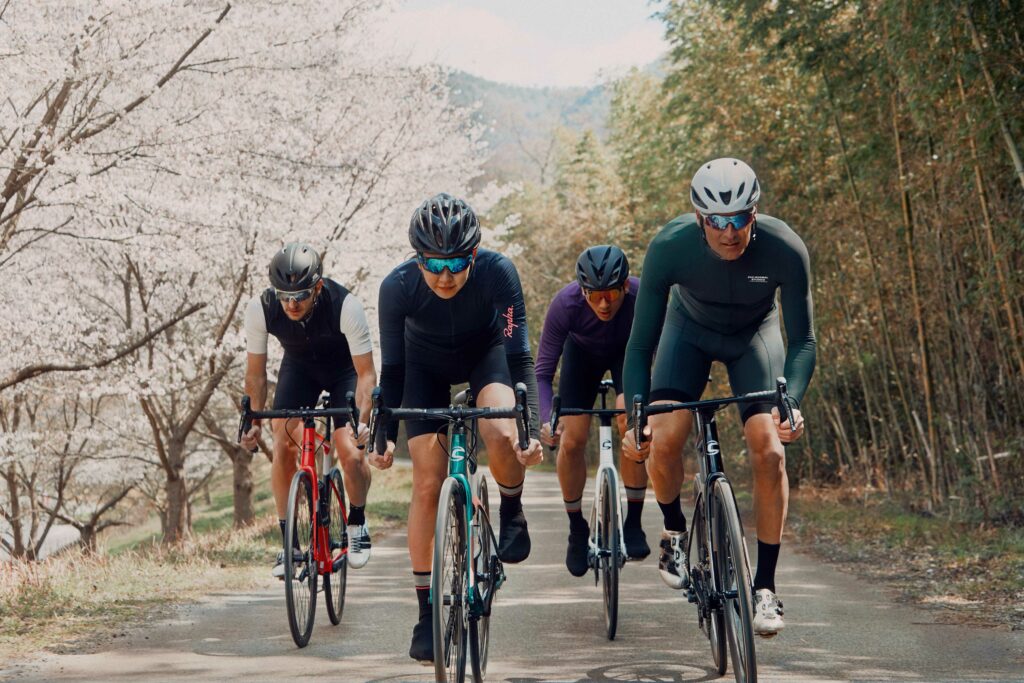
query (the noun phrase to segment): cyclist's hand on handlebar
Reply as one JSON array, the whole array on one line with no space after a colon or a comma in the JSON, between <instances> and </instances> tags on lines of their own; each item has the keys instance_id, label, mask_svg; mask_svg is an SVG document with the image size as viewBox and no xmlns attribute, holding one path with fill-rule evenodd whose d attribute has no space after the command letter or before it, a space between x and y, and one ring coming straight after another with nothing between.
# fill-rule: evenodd
<instances>
[{"instance_id":1,"label":"cyclist's hand on handlebar","mask_svg":"<svg viewBox=\"0 0 1024 683\"><path fill-rule=\"evenodd\" d=\"M383 454L379 454L375 452L369 452L368 457L369 463L378 469L383 470L389 469L393 464L394 458L395 442L388 440L387 447Z\"/></svg>"},{"instance_id":2,"label":"cyclist's hand on handlebar","mask_svg":"<svg viewBox=\"0 0 1024 683\"><path fill-rule=\"evenodd\" d=\"M643 442L639 448L636 447L634 429L630 428L627 429L621 441L622 452L628 458L637 462L643 462L650 456L650 451L652 432L651 424L647 424L643 430L645 438Z\"/></svg>"},{"instance_id":3,"label":"cyclist's hand on handlebar","mask_svg":"<svg viewBox=\"0 0 1024 683\"><path fill-rule=\"evenodd\" d=\"M368 426L364 423L358 422L355 430L357 435L355 438L356 445L365 447L368 442L369 436L369 431Z\"/></svg>"},{"instance_id":4,"label":"cyclist's hand on handlebar","mask_svg":"<svg viewBox=\"0 0 1024 683\"><path fill-rule=\"evenodd\" d=\"M564 429L564 423L560 422L559 423L553 436L551 433L550 424L545 422L541 427L540 441L546 446L550 448L557 448L560 442L560 437Z\"/></svg>"},{"instance_id":5,"label":"cyclist's hand on handlebar","mask_svg":"<svg viewBox=\"0 0 1024 683\"><path fill-rule=\"evenodd\" d=\"M258 441L261 435L261 425L254 423L249 431L243 435L239 443L244 448L249 451L255 451L258 447Z\"/></svg>"},{"instance_id":6,"label":"cyclist's hand on handlebar","mask_svg":"<svg viewBox=\"0 0 1024 683\"><path fill-rule=\"evenodd\" d=\"M524 451L519 448L518 437L512 436L511 441L515 455L521 464L527 467L538 464L543 461L543 453L540 442L534 438L530 438L528 448Z\"/></svg>"},{"instance_id":7,"label":"cyclist's hand on handlebar","mask_svg":"<svg viewBox=\"0 0 1024 683\"><path fill-rule=\"evenodd\" d=\"M793 408L792 411L794 419L794 430L790 429L789 421L782 422L780 418L780 414L777 407L773 407L771 415L781 441L784 444L792 443L801 437L804 431L805 426L803 417L799 409Z\"/></svg>"}]
</instances>

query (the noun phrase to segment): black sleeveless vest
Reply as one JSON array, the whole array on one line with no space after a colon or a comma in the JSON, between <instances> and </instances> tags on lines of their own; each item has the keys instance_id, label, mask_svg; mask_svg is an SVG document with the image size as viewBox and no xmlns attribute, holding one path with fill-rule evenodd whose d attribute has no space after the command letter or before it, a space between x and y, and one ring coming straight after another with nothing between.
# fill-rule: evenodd
<instances>
[{"instance_id":1,"label":"black sleeveless vest","mask_svg":"<svg viewBox=\"0 0 1024 683\"><path fill-rule=\"evenodd\" d=\"M278 339L284 349L285 356L298 361L328 367L335 370L352 368L353 364L346 336L340 332L340 319L343 302L350 292L335 281L324 278L322 289L308 317L302 322L293 321L286 315L272 288L266 289L260 297L268 333Z\"/></svg>"}]
</instances>

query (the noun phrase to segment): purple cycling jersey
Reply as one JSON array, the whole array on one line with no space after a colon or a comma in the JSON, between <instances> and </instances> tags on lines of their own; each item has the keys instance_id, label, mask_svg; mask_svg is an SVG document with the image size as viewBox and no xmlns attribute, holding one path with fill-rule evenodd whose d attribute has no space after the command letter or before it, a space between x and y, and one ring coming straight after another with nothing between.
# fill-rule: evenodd
<instances>
[{"instance_id":1,"label":"purple cycling jersey","mask_svg":"<svg viewBox=\"0 0 1024 683\"><path fill-rule=\"evenodd\" d=\"M599 357L614 358L623 354L630 335L636 299L640 284L639 278L629 277L629 290L621 307L613 319L606 322L600 320L585 300L578 283L574 282L566 286L555 295L547 311L540 339L536 364L541 422L547 422L550 417L553 389L552 383L565 341L569 337L585 351Z\"/></svg>"}]
</instances>

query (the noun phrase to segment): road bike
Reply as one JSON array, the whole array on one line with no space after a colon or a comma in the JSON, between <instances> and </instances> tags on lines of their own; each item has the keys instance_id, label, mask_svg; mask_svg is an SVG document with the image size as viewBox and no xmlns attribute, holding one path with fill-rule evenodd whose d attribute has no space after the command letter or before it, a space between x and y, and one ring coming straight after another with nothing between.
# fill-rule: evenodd
<instances>
[{"instance_id":1,"label":"road bike","mask_svg":"<svg viewBox=\"0 0 1024 683\"><path fill-rule=\"evenodd\" d=\"M358 412L352 391L346 393L348 406L344 408L326 408L329 397L324 393L316 408L252 411L250 397L243 397L238 439L251 428L253 419L303 419L303 431L300 462L289 489L284 546L285 592L289 626L294 641L300 649L309 643L315 617L318 581L322 576L322 587L329 619L333 625L339 624L343 614L347 581L347 508L342 471L334 465L331 453L332 420L347 419L351 425L358 424ZM316 418L323 418L323 435L317 432ZM322 454L321 475L317 474L317 451Z\"/></svg>"},{"instance_id":2,"label":"road bike","mask_svg":"<svg viewBox=\"0 0 1024 683\"><path fill-rule=\"evenodd\" d=\"M756 657L752 624L754 605L749 557L738 510L731 486L725 474L715 418L717 411L730 404L773 401L792 429L794 420L784 377L778 377L775 389L726 398L691 402L644 405L639 394L633 400L633 426L636 443L641 444L648 416L686 409L695 413L697 428L696 446L700 468L694 479L695 502L685 556L685 583L688 601L697 605L699 626L709 639L714 662L720 675L725 675L731 654L736 683L755 683L757 679Z\"/></svg>"},{"instance_id":3,"label":"road bike","mask_svg":"<svg viewBox=\"0 0 1024 683\"><path fill-rule=\"evenodd\" d=\"M579 409L561 408L560 396L553 396L550 423L551 434L555 434L560 416L597 415L600 421L599 433L600 453L599 465L595 478L594 500L591 510L588 561L594 573L595 586L600 580L602 587L606 633L609 640L613 640L616 636L618 612L619 574L627 559L623 536L620 479L613 459L612 422L614 417L625 413L624 409L607 408L607 395L608 389L613 389L613 380L601 380L599 392L601 400L601 409Z\"/></svg>"},{"instance_id":4,"label":"road bike","mask_svg":"<svg viewBox=\"0 0 1024 683\"><path fill-rule=\"evenodd\" d=\"M430 595L432 607L435 679L439 682L464 683L468 659L473 681L481 683L486 675L489 646L489 624L494 596L505 580L504 568L497 555L497 542L490 522L487 480L478 469L476 458L477 438L476 419L516 419L520 449L529 447L528 428L530 418L525 385L519 382L515 388L516 406L507 408L476 407L469 392L463 392L449 408L417 409L387 408L378 387L373 391L368 440L378 454L386 451L386 426L391 420L440 419L449 422L448 474L440 491L435 529Z\"/></svg>"}]
</instances>

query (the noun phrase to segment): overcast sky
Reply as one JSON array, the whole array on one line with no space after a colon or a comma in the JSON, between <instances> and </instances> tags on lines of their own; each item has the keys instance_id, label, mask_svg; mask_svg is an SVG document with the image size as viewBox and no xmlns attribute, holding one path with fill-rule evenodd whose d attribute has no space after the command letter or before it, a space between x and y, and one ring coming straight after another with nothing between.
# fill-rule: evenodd
<instances>
[{"instance_id":1,"label":"overcast sky","mask_svg":"<svg viewBox=\"0 0 1024 683\"><path fill-rule=\"evenodd\" d=\"M524 85L589 86L599 82L601 72L615 74L630 67L648 64L667 51L661 23L649 16L655 9L645 0L406 0L384 29L386 46L410 55L414 63L437 62L495 81Z\"/></svg>"}]
</instances>

